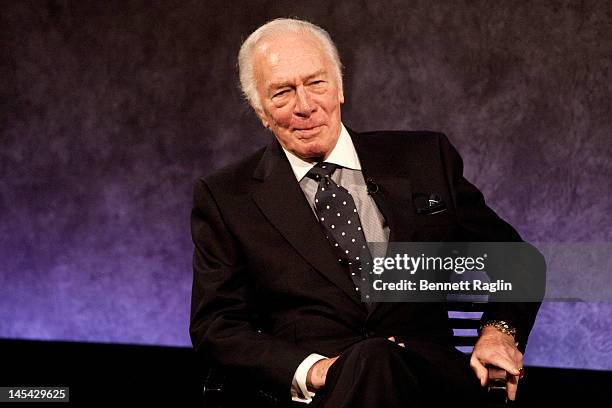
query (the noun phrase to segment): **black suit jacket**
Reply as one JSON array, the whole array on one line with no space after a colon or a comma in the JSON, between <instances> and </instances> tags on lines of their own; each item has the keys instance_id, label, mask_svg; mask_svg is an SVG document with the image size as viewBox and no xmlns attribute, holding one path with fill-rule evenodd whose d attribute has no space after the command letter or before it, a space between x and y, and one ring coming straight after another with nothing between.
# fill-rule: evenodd
<instances>
[{"instance_id":1,"label":"black suit jacket","mask_svg":"<svg viewBox=\"0 0 612 408\"><path fill-rule=\"evenodd\" d=\"M279 392L288 395L294 373L300 362L312 352L334 357L354 343L371 336L394 336L414 342L430 342L449 346L452 334L444 307L438 303L380 303L369 313L355 290L347 272L338 262L305 197L278 142L274 139L270 144L239 162L198 180L195 186L192 216L192 235L195 246L193 261L194 274L190 331L194 348L220 364L246 374ZM357 133L349 131L361 162L364 178L374 180L379 190L373 197L390 228L390 241L520 241L519 234L485 205L482 194L462 176L462 159L443 134L430 132L383 132ZM540 304L491 304L484 317L510 320L518 327L519 341L523 350ZM436 193L449 207L445 212L431 215L417 214L413 198L420 193Z\"/></svg>"}]
</instances>

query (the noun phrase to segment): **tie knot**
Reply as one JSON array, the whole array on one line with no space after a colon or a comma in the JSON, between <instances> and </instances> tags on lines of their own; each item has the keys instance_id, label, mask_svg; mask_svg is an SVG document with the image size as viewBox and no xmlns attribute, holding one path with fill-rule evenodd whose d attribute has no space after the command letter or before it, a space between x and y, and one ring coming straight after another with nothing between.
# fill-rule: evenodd
<instances>
[{"instance_id":1,"label":"tie knot","mask_svg":"<svg viewBox=\"0 0 612 408\"><path fill-rule=\"evenodd\" d=\"M315 165L312 169L310 169L306 176L319 182L323 178L331 176L333 173L339 166L335 164L326 162L320 162Z\"/></svg>"}]
</instances>

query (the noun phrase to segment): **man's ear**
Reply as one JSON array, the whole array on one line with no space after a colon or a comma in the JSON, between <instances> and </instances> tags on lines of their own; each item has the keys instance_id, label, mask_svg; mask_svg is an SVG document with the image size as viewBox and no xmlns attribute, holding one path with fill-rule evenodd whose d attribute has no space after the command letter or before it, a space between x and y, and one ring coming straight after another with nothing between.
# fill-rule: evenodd
<instances>
[{"instance_id":1,"label":"man's ear","mask_svg":"<svg viewBox=\"0 0 612 408\"><path fill-rule=\"evenodd\" d=\"M262 108L258 107L259 108L254 108L255 112L259 118L262 124L265 128L269 128L270 127L270 123L265 114Z\"/></svg>"},{"instance_id":2,"label":"man's ear","mask_svg":"<svg viewBox=\"0 0 612 408\"><path fill-rule=\"evenodd\" d=\"M343 91L344 90L340 89L338 91L338 97L340 104L343 104L344 102L344 96Z\"/></svg>"}]
</instances>

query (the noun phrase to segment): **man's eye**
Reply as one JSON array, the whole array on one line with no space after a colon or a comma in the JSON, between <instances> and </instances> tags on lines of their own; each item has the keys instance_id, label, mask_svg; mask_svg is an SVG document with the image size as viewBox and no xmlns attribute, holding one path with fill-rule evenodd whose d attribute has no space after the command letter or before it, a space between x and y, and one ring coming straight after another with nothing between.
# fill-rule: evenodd
<instances>
[{"instance_id":1,"label":"man's eye","mask_svg":"<svg viewBox=\"0 0 612 408\"><path fill-rule=\"evenodd\" d=\"M288 90L284 90L277 92L272 96L274 97L278 97L284 95L290 91Z\"/></svg>"}]
</instances>

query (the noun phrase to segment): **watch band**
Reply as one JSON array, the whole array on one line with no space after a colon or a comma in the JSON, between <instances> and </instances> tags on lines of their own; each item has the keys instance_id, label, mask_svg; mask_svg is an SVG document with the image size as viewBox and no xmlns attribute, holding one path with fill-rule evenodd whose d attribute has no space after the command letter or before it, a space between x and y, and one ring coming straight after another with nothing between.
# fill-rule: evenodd
<instances>
[{"instance_id":1,"label":"watch band","mask_svg":"<svg viewBox=\"0 0 612 408\"><path fill-rule=\"evenodd\" d=\"M498 330L505 334L511 335L513 339L516 340L516 328L506 321L502 320L488 320L481 325L478 331L479 335L484 328L490 326L494 327Z\"/></svg>"}]
</instances>

